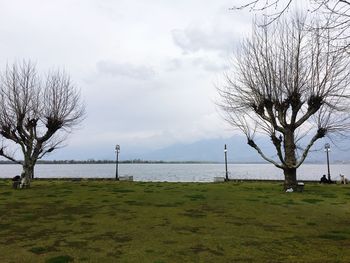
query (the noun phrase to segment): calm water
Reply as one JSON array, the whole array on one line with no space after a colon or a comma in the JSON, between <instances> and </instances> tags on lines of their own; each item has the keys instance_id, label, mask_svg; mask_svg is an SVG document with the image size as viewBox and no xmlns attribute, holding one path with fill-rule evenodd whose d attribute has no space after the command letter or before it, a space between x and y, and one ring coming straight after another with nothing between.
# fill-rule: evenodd
<instances>
[{"instance_id":1,"label":"calm water","mask_svg":"<svg viewBox=\"0 0 350 263\"><path fill-rule=\"evenodd\" d=\"M212 182L214 177L225 175L225 168L224 164L119 164L119 176L128 175L133 176L135 181L158 181L181 182ZM115 178L115 164L39 164L35 170L35 176L39 178L61 178L65 177L100 178ZM229 177L235 179L283 179L283 174L281 170L269 164L228 164ZM298 169L298 180L319 180L322 174L327 174L327 165L305 164ZM339 179L339 174L345 174L347 178L350 178L350 164L333 164L331 167L331 174L333 180ZM0 165L0 178L11 177L21 173L21 165Z\"/></svg>"}]
</instances>

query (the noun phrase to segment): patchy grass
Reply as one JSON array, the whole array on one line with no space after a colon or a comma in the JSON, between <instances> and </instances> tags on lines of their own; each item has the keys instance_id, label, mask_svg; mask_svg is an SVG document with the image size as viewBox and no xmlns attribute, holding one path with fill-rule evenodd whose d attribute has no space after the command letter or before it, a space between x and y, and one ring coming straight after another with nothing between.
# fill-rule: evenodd
<instances>
[{"instance_id":1,"label":"patchy grass","mask_svg":"<svg viewBox=\"0 0 350 263\"><path fill-rule=\"evenodd\" d=\"M346 185L329 185L307 184L303 193L283 193L280 183L262 183L255 182L206 184L196 183L151 183L100 181L35 181L29 190L11 190L11 182L2 180L0 184L0 262L193 262L350 262L350 187Z\"/></svg>"}]
</instances>

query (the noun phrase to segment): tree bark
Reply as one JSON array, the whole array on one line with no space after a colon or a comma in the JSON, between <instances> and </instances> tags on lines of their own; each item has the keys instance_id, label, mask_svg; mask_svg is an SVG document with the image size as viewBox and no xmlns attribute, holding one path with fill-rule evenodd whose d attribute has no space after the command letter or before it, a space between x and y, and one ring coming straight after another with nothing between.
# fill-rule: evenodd
<instances>
[{"instance_id":1,"label":"tree bark","mask_svg":"<svg viewBox=\"0 0 350 263\"><path fill-rule=\"evenodd\" d=\"M285 168L283 169L284 173L284 178L285 176L284 185L284 190L292 188L295 191L297 187L296 170L296 168Z\"/></svg>"},{"instance_id":2,"label":"tree bark","mask_svg":"<svg viewBox=\"0 0 350 263\"><path fill-rule=\"evenodd\" d=\"M23 165L23 170L21 176L22 177L21 182L21 188L29 188L30 186L30 182L34 177L34 167L35 163L34 163L29 160L25 160L24 164Z\"/></svg>"},{"instance_id":3,"label":"tree bark","mask_svg":"<svg viewBox=\"0 0 350 263\"><path fill-rule=\"evenodd\" d=\"M295 143L294 132L291 130L286 130L285 134L284 135L284 141L285 161L285 165L284 169L283 167L285 180L284 185L285 190L291 188L293 188L293 190L296 190L297 185L296 170L296 153L295 155L296 147Z\"/></svg>"}]
</instances>

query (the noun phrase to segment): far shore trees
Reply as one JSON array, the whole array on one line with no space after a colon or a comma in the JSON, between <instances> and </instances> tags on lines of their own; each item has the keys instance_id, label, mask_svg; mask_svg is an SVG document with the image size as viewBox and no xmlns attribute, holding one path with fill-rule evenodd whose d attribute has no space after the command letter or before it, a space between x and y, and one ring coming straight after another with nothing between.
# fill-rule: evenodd
<instances>
[{"instance_id":1,"label":"far shore trees","mask_svg":"<svg viewBox=\"0 0 350 263\"><path fill-rule=\"evenodd\" d=\"M50 72L44 77L39 76L35 66L29 62L22 62L24 63L7 66L5 71L0 73L0 134L2 138L2 144L0 147L0 155L16 163L21 164L23 168L22 177L22 184L29 187L30 181L34 176L34 167L38 159L60 147L74 126L80 123L83 119L85 110L78 91L72 84L68 75L63 72L57 71ZM16 145L23 154L23 159L15 157L13 149ZM12 147L8 144L13 143Z\"/></svg>"},{"instance_id":2,"label":"far shore trees","mask_svg":"<svg viewBox=\"0 0 350 263\"><path fill-rule=\"evenodd\" d=\"M235 128L239 129L246 135L248 144L252 147L267 161L284 171L285 188L295 188L297 184L296 171L304 161L315 142L321 138L333 134L340 134L349 130L350 110L350 73L349 56L332 42L327 29L316 31L307 29L305 18L300 16L295 16L291 19L281 19L266 27L255 26L252 39L247 39L241 44L240 49L234 60L234 66L227 75L227 81L223 88L219 88L220 100L219 104L227 121ZM276 157L268 157L255 139L257 133L268 135L276 151Z\"/></svg>"}]
</instances>

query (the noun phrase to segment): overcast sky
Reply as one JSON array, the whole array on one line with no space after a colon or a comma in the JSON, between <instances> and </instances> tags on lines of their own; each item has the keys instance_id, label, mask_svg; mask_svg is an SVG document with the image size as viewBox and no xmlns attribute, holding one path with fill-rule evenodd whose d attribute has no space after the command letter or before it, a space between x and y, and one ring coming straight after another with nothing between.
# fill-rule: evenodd
<instances>
[{"instance_id":1,"label":"overcast sky","mask_svg":"<svg viewBox=\"0 0 350 263\"><path fill-rule=\"evenodd\" d=\"M80 88L87 107L87 117L81 126L69 139L68 146L59 153L53 154L51 158L113 158L114 144L120 144L122 149L128 151L149 150L161 148L175 143L188 143L207 138L229 137L233 133L220 117L214 103L217 96L215 86L222 82L223 74L230 64L230 59L237 45L242 38L249 35L252 18L251 13L228 10L240 1L217 0L213 1L205 0L151 0L147 1L125 0L66 0L53 1L39 0L20 0L0 1L0 65L2 69L9 63L29 59L36 63L39 70L45 71L51 68L64 68L70 75L76 86Z\"/></svg>"}]
</instances>

